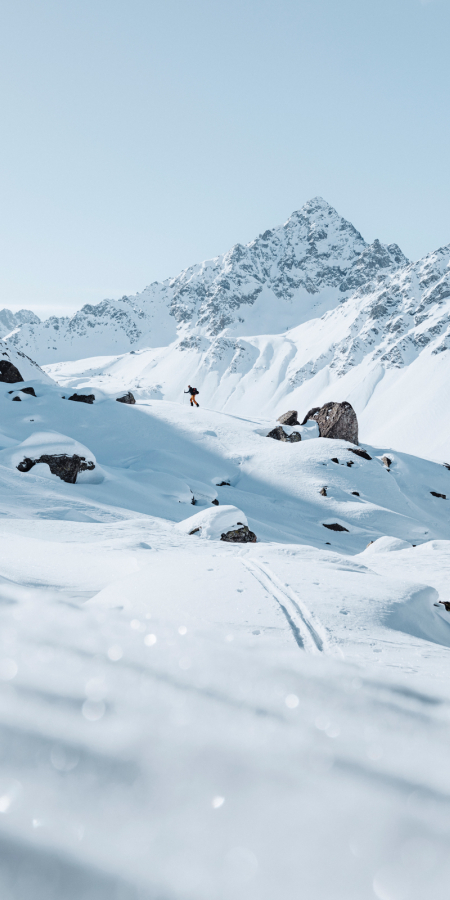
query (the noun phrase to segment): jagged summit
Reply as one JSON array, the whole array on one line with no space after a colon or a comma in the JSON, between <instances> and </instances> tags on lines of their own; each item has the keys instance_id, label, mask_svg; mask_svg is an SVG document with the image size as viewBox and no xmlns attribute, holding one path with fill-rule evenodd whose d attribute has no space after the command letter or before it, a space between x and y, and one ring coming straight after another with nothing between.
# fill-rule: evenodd
<instances>
[{"instance_id":1,"label":"jagged summit","mask_svg":"<svg viewBox=\"0 0 450 900\"><path fill-rule=\"evenodd\" d=\"M15 313L4 307L0 312L0 338L8 334L17 327L25 323L39 324L41 320L35 313L29 310L22 309Z\"/></svg>"},{"instance_id":2,"label":"jagged summit","mask_svg":"<svg viewBox=\"0 0 450 900\"><path fill-rule=\"evenodd\" d=\"M162 347L175 342L180 350L211 347L214 356L220 355L224 341L257 334L280 334L310 319L319 317L342 302L351 292L377 275L389 273L408 263L407 259L396 245L384 246L377 240L370 246L352 224L340 216L336 210L321 197L315 197L293 214L282 226L267 230L246 245L236 244L227 253L191 267L162 283L155 282L135 296L86 305L70 319L52 318L43 323L23 325L11 338L11 342L44 363L95 355L125 352L133 348Z\"/></svg>"}]
</instances>

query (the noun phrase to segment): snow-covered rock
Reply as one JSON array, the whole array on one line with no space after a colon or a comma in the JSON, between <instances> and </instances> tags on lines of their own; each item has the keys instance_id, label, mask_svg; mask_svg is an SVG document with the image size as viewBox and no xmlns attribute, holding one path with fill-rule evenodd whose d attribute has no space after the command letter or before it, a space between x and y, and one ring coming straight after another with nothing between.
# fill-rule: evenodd
<instances>
[{"instance_id":1,"label":"snow-covered rock","mask_svg":"<svg viewBox=\"0 0 450 900\"><path fill-rule=\"evenodd\" d=\"M189 535L195 535L207 540L220 540L222 534L230 531L234 531L244 526L248 526L248 520L244 513L236 507L231 505L226 505L204 510L203 510L179 523L175 527L176 530Z\"/></svg>"},{"instance_id":2,"label":"snow-covered rock","mask_svg":"<svg viewBox=\"0 0 450 900\"><path fill-rule=\"evenodd\" d=\"M55 476L68 483L74 483L80 481L94 483L99 483L103 480L103 476L96 466L95 455L82 444L74 439L56 432L42 432L36 431L23 441L15 446L0 451L0 465L15 469L23 473L32 472L32 474L47 477Z\"/></svg>"}]
</instances>

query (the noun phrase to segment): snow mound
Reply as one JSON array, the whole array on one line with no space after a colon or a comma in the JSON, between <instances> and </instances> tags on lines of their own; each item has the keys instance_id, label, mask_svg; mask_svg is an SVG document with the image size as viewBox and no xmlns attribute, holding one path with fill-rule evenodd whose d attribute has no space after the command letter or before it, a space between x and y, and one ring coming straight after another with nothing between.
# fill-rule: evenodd
<instances>
[{"instance_id":1,"label":"snow mound","mask_svg":"<svg viewBox=\"0 0 450 900\"><path fill-rule=\"evenodd\" d=\"M93 463L94 469L78 473L77 480L85 482L98 483L103 480L103 472L97 465L95 456L86 446L70 437L56 432L36 432L14 447L8 447L0 452L0 465L14 469L26 458L37 459L44 455L59 456L63 455L84 457L87 463ZM33 475L57 478L50 473L50 469L46 463L39 463L30 470Z\"/></svg>"},{"instance_id":2,"label":"snow mound","mask_svg":"<svg viewBox=\"0 0 450 900\"><path fill-rule=\"evenodd\" d=\"M407 541L397 538L389 536L382 536L369 545L360 555L384 553L412 548L413 544Z\"/></svg>"},{"instance_id":3,"label":"snow mound","mask_svg":"<svg viewBox=\"0 0 450 900\"><path fill-rule=\"evenodd\" d=\"M236 530L243 526L248 526L248 520L244 513L237 507L229 505L216 508L204 510L184 520L176 525L175 529L186 534L191 534L195 532L197 536L209 540L220 540L222 534L232 530Z\"/></svg>"}]
</instances>

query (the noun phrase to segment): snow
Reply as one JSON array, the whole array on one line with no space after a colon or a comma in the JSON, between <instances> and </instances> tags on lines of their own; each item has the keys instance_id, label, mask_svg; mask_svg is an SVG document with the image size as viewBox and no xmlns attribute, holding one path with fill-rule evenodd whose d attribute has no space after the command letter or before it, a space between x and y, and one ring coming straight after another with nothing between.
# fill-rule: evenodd
<instances>
[{"instance_id":1,"label":"snow","mask_svg":"<svg viewBox=\"0 0 450 900\"><path fill-rule=\"evenodd\" d=\"M372 460L353 455L347 442L321 440L311 426L298 426L303 441L287 445L265 437L276 419L244 416L147 398L129 407L100 392L93 405L71 402L58 384L35 382L36 394L25 406L13 401L7 384L1 390L0 519L0 726L2 739L0 883L4 900L129 900L151 900L154 896L203 900L296 900L300 896L338 900L447 898L450 870L447 847L450 824L448 756L450 616L439 601L448 599L450 532L447 502L429 492L450 493L450 473L443 465L386 447L371 447L362 427L360 437ZM71 484L14 468L27 447L29 452L76 452L96 461L104 481ZM257 544L227 544L217 538L241 521L257 533ZM323 528L326 523L343 523L346 533ZM381 461L386 453L392 461L389 472Z\"/></svg>"},{"instance_id":2,"label":"snow","mask_svg":"<svg viewBox=\"0 0 450 900\"><path fill-rule=\"evenodd\" d=\"M450 715L450 485L447 386L449 247L410 265L396 245L369 244L324 201L317 197L280 227L134 297L87 306L72 318L38 322L25 310L21 322L2 316L16 327L0 351L28 381L0 385L0 897L4 900L306 900L447 900L450 877L450 779L447 750ZM347 399L357 411L363 459L347 441L320 439L316 422L283 429L301 434L301 442L286 443L266 438L281 413L297 408L300 422L314 405ZM23 457L62 453L82 455L96 466L69 485L40 463L24 474L16 468ZM242 525L256 533L257 543L237 544L220 541L221 534ZM200 409L191 409L182 392L189 382L199 388ZM72 391L95 394L93 405L68 400ZM135 406L115 402L128 389L137 397ZM35 397L19 390L33 385Z\"/></svg>"},{"instance_id":3,"label":"snow","mask_svg":"<svg viewBox=\"0 0 450 900\"><path fill-rule=\"evenodd\" d=\"M226 505L218 508L204 510L184 520L175 526L177 530L185 534L192 534L197 531L199 537L208 540L220 540L222 534L232 530L236 530L243 526L248 526L248 522L245 514L234 506L230 505Z\"/></svg>"}]
</instances>

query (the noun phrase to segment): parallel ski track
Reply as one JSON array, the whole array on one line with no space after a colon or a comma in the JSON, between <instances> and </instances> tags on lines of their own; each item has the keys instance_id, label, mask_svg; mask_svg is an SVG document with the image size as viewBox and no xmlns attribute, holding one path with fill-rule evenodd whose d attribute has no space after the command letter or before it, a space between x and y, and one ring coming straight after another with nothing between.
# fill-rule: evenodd
<instances>
[{"instance_id":1,"label":"parallel ski track","mask_svg":"<svg viewBox=\"0 0 450 900\"><path fill-rule=\"evenodd\" d=\"M310 654L314 654L331 651L330 643L323 625L298 596L289 586L283 585L277 577L269 568L262 564L245 560L244 563L250 572L261 585L274 599L280 607L287 620L294 637L299 647Z\"/></svg>"}]
</instances>

